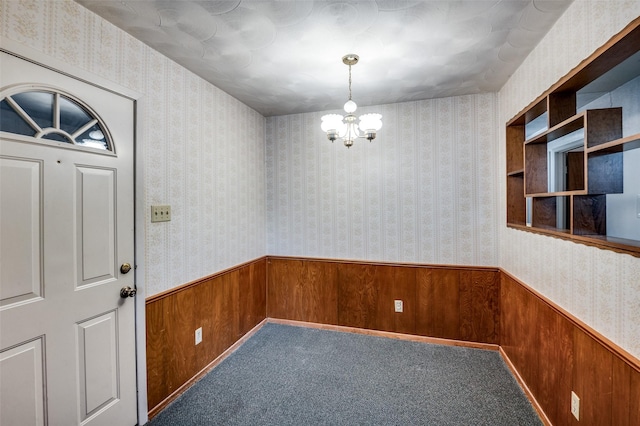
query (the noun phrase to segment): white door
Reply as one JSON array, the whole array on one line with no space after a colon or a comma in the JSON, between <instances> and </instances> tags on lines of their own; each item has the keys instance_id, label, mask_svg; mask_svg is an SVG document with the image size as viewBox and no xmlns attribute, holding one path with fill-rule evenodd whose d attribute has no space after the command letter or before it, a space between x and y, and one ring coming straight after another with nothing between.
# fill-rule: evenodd
<instances>
[{"instance_id":1,"label":"white door","mask_svg":"<svg viewBox=\"0 0 640 426\"><path fill-rule=\"evenodd\" d=\"M133 177L134 104L132 100L1 52L0 65L0 160L0 425L5 426L43 425L134 425L136 421L136 387L134 327L134 298L121 298L121 287L134 287L134 272L122 273L121 264L134 264Z\"/></svg>"}]
</instances>

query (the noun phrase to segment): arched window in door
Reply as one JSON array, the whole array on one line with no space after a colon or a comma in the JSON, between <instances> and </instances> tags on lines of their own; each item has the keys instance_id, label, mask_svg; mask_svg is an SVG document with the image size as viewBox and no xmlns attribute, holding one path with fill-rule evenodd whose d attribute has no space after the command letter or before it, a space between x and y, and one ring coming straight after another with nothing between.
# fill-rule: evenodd
<instances>
[{"instance_id":1,"label":"arched window in door","mask_svg":"<svg viewBox=\"0 0 640 426\"><path fill-rule=\"evenodd\" d=\"M12 90L13 94L3 94L0 103L0 131L18 135L29 136L38 139L67 143L80 147L85 147L114 152L113 144L104 124L98 116L89 107L70 95L51 89L31 87L22 91Z\"/></svg>"}]
</instances>

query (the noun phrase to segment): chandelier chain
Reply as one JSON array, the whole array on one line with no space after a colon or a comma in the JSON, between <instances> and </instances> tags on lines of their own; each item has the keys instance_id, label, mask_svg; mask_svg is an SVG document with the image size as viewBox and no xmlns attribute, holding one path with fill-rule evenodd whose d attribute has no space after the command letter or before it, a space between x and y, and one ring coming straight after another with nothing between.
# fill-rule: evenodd
<instances>
[{"instance_id":1,"label":"chandelier chain","mask_svg":"<svg viewBox=\"0 0 640 426\"><path fill-rule=\"evenodd\" d=\"M351 87L352 83L351 66L350 64L349 66L349 100L352 100L352 91Z\"/></svg>"}]
</instances>

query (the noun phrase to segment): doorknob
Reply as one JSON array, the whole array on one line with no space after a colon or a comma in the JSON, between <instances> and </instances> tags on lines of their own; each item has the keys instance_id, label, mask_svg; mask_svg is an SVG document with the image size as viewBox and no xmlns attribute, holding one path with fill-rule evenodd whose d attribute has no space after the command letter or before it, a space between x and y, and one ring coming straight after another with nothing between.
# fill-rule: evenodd
<instances>
[{"instance_id":1,"label":"doorknob","mask_svg":"<svg viewBox=\"0 0 640 426\"><path fill-rule=\"evenodd\" d=\"M127 286L122 288L121 287L120 294L121 298L134 297L136 293L136 289Z\"/></svg>"},{"instance_id":2,"label":"doorknob","mask_svg":"<svg viewBox=\"0 0 640 426\"><path fill-rule=\"evenodd\" d=\"M128 263L123 263L120 268L121 273L126 274L131 270L131 265Z\"/></svg>"}]
</instances>

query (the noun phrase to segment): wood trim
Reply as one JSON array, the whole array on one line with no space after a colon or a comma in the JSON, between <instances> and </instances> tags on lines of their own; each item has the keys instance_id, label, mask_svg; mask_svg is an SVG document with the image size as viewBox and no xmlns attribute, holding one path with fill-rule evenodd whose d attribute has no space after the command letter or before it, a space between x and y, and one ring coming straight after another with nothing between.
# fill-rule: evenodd
<instances>
[{"instance_id":1,"label":"wood trim","mask_svg":"<svg viewBox=\"0 0 640 426\"><path fill-rule=\"evenodd\" d=\"M267 323L267 319L264 319L251 330L233 344L201 370L174 391L149 411L148 415L150 420L178 397L185 391L192 386L204 376L228 357L250 338Z\"/></svg>"},{"instance_id":2,"label":"wood trim","mask_svg":"<svg viewBox=\"0 0 640 426\"><path fill-rule=\"evenodd\" d=\"M554 229L536 228L514 223L507 223L506 226L516 230L549 236L584 245L612 251L623 254L627 254L636 257L640 257L640 242L632 240L617 239L610 237L593 235L585 236L574 234L570 234L566 231Z\"/></svg>"},{"instance_id":3,"label":"wood trim","mask_svg":"<svg viewBox=\"0 0 640 426\"><path fill-rule=\"evenodd\" d=\"M268 318L266 322L277 324L325 330L382 337L400 340L432 344L463 347L487 350L495 351L499 351L499 346L495 344L490 344L450 339L438 338L408 334L375 330L353 327L349 327L326 324L308 322L302 321L288 320L273 318Z\"/></svg>"},{"instance_id":4,"label":"wood trim","mask_svg":"<svg viewBox=\"0 0 640 426\"><path fill-rule=\"evenodd\" d=\"M482 270L498 272L500 268L496 266L479 266L467 265L445 264L434 264L411 262L394 262L351 259L325 258L290 256L271 256L267 256L267 261L274 260L287 260L310 261L315 261L342 264L353 264L373 266L390 266L405 267L420 268L443 269L479 270Z\"/></svg>"},{"instance_id":5,"label":"wood trim","mask_svg":"<svg viewBox=\"0 0 640 426\"><path fill-rule=\"evenodd\" d=\"M266 260L268 256L264 256L236 265L190 282L177 286L165 291L151 296L145 299L145 303L148 304L156 301L159 299L167 297L179 292L201 284L204 282L214 279L218 277L262 261Z\"/></svg>"},{"instance_id":6,"label":"wood trim","mask_svg":"<svg viewBox=\"0 0 640 426\"><path fill-rule=\"evenodd\" d=\"M539 417L545 426L553 426L553 425L529 388L526 383L521 376L518 370L516 369L508 355L505 352L502 347L499 347L499 352L506 364L512 374L522 389L536 411Z\"/></svg>"}]
</instances>

